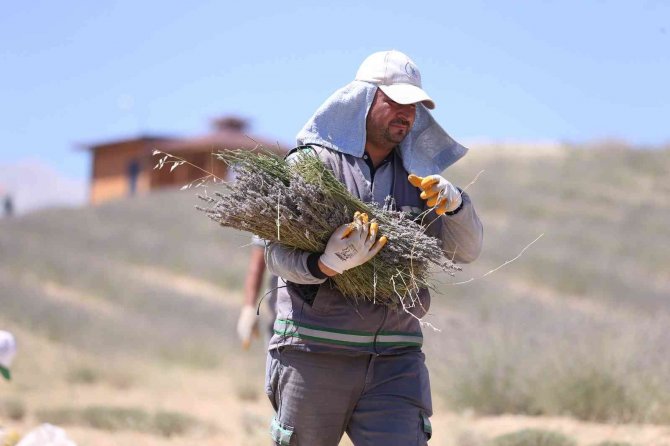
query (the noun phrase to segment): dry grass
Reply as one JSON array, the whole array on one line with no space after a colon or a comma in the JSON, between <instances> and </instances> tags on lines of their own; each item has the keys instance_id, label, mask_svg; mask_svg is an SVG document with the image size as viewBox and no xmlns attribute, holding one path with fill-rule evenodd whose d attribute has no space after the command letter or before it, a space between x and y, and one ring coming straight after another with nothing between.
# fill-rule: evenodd
<instances>
[{"instance_id":1,"label":"dry grass","mask_svg":"<svg viewBox=\"0 0 670 446\"><path fill-rule=\"evenodd\" d=\"M576 442L572 439L558 432L536 429L526 429L502 435L493 439L491 443L492 446L576 446Z\"/></svg>"},{"instance_id":2,"label":"dry grass","mask_svg":"<svg viewBox=\"0 0 670 446\"><path fill-rule=\"evenodd\" d=\"M84 426L98 430L102 430L110 432L129 431L143 432L168 437L187 435L194 431L206 431L215 430L193 417L180 412L170 411L159 411L153 414L139 408L131 407L88 406L81 408L66 407L37 410L35 415L40 422L57 425Z\"/></svg>"}]
</instances>

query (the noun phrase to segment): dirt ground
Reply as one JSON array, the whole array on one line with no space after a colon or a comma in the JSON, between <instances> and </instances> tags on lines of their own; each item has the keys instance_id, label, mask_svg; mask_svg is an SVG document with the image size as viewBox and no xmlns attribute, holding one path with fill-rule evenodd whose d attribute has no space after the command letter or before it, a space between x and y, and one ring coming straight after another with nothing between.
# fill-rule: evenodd
<instances>
[{"instance_id":1,"label":"dirt ground","mask_svg":"<svg viewBox=\"0 0 670 446\"><path fill-rule=\"evenodd\" d=\"M47 340L17 325L8 327L22 340L22 350L26 352L17 363L12 383L0 382L0 401L19 401L25 409L25 416L15 421L0 410L0 426L24 435L41 423L36 415L39 410L50 409L98 407L140 409L152 414L161 411L178 412L195 418L204 426L170 438L155 434L126 430L109 431L80 425L60 425L79 446L159 446L191 444L201 446L252 446L269 444L269 424L273 411L263 392L264 349L258 341L250 351L235 350L220 365L207 369L147 361L140 358L114 358L101 362L99 355L87 356L80 351ZM434 436L430 443L434 446L484 446L487 441L499 435L530 428L556 431L575 439L579 445L590 446L606 441L627 442L636 446L670 446L670 426L588 423L565 417L494 416L485 417L451 411L437 401L432 419ZM94 364L97 375L93 382L74 381L69 374L88 364ZM341 445L352 445L345 436ZM241 297L235 294L230 301L237 302Z\"/></svg>"},{"instance_id":2,"label":"dirt ground","mask_svg":"<svg viewBox=\"0 0 670 446\"><path fill-rule=\"evenodd\" d=\"M203 446L228 445L251 446L269 444L268 427L272 413L271 408L262 391L261 375L247 376L241 373L231 373L229 368L225 368L203 371L186 370L182 368L164 369L159 373L154 370L134 370L136 384L126 389L115 389L106 384L58 386L47 389L27 389L22 392L26 407L61 407L70 403L83 407L103 404L110 407L139 407L149 411L168 410L186 413L214 427L210 429L193 430L185 435L168 438L150 434L127 431L111 432L79 426L62 426L77 445L106 446L119 445L158 446L192 444ZM512 416L480 417L466 413L454 413L438 406L432 419L434 434L431 445L477 446L498 435L528 428L542 428L560 432L575 439L579 445L593 445L606 440L653 446L670 445L670 426L638 425L613 425L581 422L568 418ZM0 424L24 434L40 423L33 417L28 415L22 422L0 419ZM346 436L340 444L351 445Z\"/></svg>"}]
</instances>

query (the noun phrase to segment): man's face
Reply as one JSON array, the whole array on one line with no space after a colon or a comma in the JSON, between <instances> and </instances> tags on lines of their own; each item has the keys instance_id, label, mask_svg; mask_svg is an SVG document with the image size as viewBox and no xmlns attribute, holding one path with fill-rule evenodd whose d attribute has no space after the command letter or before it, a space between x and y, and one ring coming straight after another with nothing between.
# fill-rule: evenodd
<instances>
[{"instance_id":1,"label":"man's face","mask_svg":"<svg viewBox=\"0 0 670 446\"><path fill-rule=\"evenodd\" d=\"M386 95L382 90L378 89L367 116L366 123L367 140L380 147L391 148L403 141L413 126L416 114L416 104L401 105L395 102Z\"/></svg>"}]
</instances>

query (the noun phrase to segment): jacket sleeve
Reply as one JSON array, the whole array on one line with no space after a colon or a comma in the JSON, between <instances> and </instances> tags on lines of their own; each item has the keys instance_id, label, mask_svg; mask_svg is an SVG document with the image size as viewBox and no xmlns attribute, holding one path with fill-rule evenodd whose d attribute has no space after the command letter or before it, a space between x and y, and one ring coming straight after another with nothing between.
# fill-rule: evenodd
<instances>
[{"instance_id":1,"label":"jacket sleeve","mask_svg":"<svg viewBox=\"0 0 670 446\"><path fill-rule=\"evenodd\" d=\"M282 277L284 280L300 284L322 284L327 279L315 277L310 271L308 264L308 257L312 253L287 247L277 243L270 243L266 246L265 257L267 269L273 274Z\"/></svg>"},{"instance_id":2,"label":"jacket sleeve","mask_svg":"<svg viewBox=\"0 0 670 446\"><path fill-rule=\"evenodd\" d=\"M456 263L469 263L475 260L479 255L481 251L483 242L483 227L481 222L468 195L464 191L462 194L463 204L461 209L456 213L452 215L445 214L441 216L441 224L440 237L444 251L448 257L453 259Z\"/></svg>"}]
</instances>

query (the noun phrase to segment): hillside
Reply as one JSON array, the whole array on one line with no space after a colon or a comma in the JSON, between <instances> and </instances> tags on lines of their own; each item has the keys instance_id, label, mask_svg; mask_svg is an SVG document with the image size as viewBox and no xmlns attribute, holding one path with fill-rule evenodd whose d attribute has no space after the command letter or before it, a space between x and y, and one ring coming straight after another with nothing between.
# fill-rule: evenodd
<instances>
[{"instance_id":1,"label":"hillside","mask_svg":"<svg viewBox=\"0 0 670 446\"><path fill-rule=\"evenodd\" d=\"M666 331L670 318L670 190L670 150L649 151L565 148L518 150L511 146L476 149L444 175L467 188L485 225L485 247L480 259L454 277L437 276L438 288L428 321L441 331L426 330L426 348L434 392L436 435L430 444L484 444L486 438L531 426L561 431L586 445L610 439L641 444L670 443L670 334ZM21 342L11 385L0 381L0 424L23 431L43 420L61 425L81 444L176 444L183 435L198 444L266 444L269 408L262 391L264 352L258 341L249 353L239 350L234 333L248 253L248 235L221 228L193 208L198 200L191 191L157 194L92 208L47 210L0 222L0 327L14 331Z\"/></svg>"}]
</instances>

